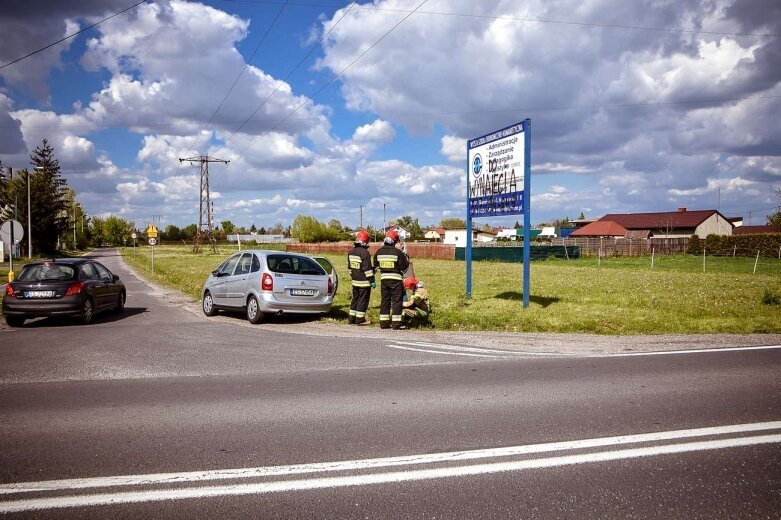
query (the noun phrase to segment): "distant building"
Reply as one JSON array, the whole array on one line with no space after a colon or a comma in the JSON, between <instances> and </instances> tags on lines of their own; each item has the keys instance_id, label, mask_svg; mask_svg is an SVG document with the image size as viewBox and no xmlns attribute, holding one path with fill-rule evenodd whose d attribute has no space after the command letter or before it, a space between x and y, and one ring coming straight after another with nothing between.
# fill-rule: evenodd
<instances>
[{"instance_id":1,"label":"distant building","mask_svg":"<svg viewBox=\"0 0 781 520\"><path fill-rule=\"evenodd\" d=\"M467 236L467 229L446 229L443 241L446 244L452 244L461 247L466 246ZM496 240L496 236L493 232L474 229L472 231L472 242L492 242Z\"/></svg>"},{"instance_id":2,"label":"distant building","mask_svg":"<svg viewBox=\"0 0 781 520\"><path fill-rule=\"evenodd\" d=\"M516 240L519 235L519 229L511 228L499 228L496 234L496 239L507 239Z\"/></svg>"},{"instance_id":3,"label":"distant building","mask_svg":"<svg viewBox=\"0 0 781 520\"><path fill-rule=\"evenodd\" d=\"M728 235L733 234L734 224L717 210L701 210L689 211L685 208L680 208L674 212L643 213L629 214L607 214L597 221L578 229L569 236L575 237L598 236L623 236L627 238L676 238L689 237L695 234L703 238L711 234ZM619 235L622 227L625 231L623 235ZM618 224L613 226L606 223Z\"/></svg>"},{"instance_id":4,"label":"distant building","mask_svg":"<svg viewBox=\"0 0 781 520\"><path fill-rule=\"evenodd\" d=\"M444 237L445 233L445 229L440 227L431 229L424 234L424 238L433 241L442 241Z\"/></svg>"},{"instance_id":5,"label":"distant building","mask_svg":"<svg viewBox=\"0 0 781 520\"><path fill-rule=\"evenodd\" d=\"M761 226L742 226L738 227L733 230L733 234L750 234L773 233L781 233L781 226L776 226L765 225Z\"/></svg>"},{"instance_id":6,"label":"distant building","mask_svg":"<svg viewBox=\"0 0 781 520\"><path fill-rule=\"evenodd\" d=\"M388 226L386 229L386 233L389 231L394 230L398 233L399 237L401 240L405 240L411 236L411 233L407 230L399 226Z\"/></svg>"}]
</instances>

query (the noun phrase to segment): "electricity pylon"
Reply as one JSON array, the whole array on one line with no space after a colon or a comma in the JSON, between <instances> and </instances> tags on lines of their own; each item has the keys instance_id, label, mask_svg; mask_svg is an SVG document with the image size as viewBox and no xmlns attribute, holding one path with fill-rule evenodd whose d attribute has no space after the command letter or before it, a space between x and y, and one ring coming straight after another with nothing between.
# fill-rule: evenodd
<instances>
[{"instance_id":1,"label":"electricity pylon","mask_svg":"<svg viewBox=\"0 0 781 520\"><path fill-rule=\"evenodd\" d=\"M210 200L209 177L208 163L221 163L228 164L230 160L224 160L206 156L197 156L199 157L183 158L179 158L180 164L186 162L200 164L200 194L199 221L194 243L193 251L197 253L201 251L201 243L208 241L211 245L212 251L216 253L216 240L214 236L213 219L212 215L213 207Z\"/></svg>"}]
</instances>

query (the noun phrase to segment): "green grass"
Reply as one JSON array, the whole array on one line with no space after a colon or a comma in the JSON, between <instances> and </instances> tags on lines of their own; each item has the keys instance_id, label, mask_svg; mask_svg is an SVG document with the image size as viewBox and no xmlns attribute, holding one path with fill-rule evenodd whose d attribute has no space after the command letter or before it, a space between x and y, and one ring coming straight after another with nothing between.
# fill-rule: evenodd
<instances>
[{"instance_id":1,"label":"green grass","mask_svg":"<svg viewBox=\"0 0 781 520\"><path fill-rule=\"evenodd\" d=\"M781 294L781 261L761 258L757 274L752 274L755 259L706 258L706 272L702 273L702 257L679 255L672 257L656 257L654 269L650 269L650 257L605 259L597 267L597 259L533 261L531 268L530 308L522 309L521 265L492 262L473 262L473 298L467 299L465 293L465 264L461 261L413 259L416 276L424 281L430 293L434 311L430 322L434 330L484 330L538 332L568 332L614 334L715 333L781 333L781 305L767 305L766 293ZM195 255L186 247L166 246L156 248L154 280L184 292L197 300L206 275L236 249L223 248L219 254L205 253ZM340 287L331 312L325 319L344 324L349 307L350 287L344 255L323 255L330 258L339 271ZM150 276L150 248L137 248L134 260L132 248L123 249L126 260L145 276ZM376 324L379 302L379 289L372 292L369 316ZM709 271L709 260L714 268Z\"/></svg>"}]
</instances>

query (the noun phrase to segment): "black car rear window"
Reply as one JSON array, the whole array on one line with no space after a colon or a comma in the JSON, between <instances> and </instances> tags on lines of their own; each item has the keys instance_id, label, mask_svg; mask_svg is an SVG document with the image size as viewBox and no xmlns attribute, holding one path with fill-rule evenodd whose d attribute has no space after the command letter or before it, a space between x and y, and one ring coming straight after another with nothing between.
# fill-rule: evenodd
<instances>
[{"instance_id":1,"label":"black car rear window","mask_svg":"<svg viewBox=\"0 0 781 520\"><path fill-rule=\"evenodd\" d=\"M318 263L311 259L306 257L301 257L289 255L269 255L265 258L269 268L272 272L285 273L304 275L325 275L326 273L322 267Z\"/></svg>"},{"instance_id":2,"label":"black car rear window","mask_svg":"<svg viewBox=\"0 0 781 520\"><path fill-rule=\"evenodd\" d=\"M71 265L66 264L44 263L25 266L15 281L24 282L62 281L74 280L76 276L76 269Z\"/></svg>"}]
</instances>

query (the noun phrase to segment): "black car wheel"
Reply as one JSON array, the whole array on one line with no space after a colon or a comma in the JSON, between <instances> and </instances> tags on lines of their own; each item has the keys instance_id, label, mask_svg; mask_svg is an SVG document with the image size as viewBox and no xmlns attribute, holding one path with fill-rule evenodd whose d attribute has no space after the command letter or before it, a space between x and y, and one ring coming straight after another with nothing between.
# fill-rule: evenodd
<instances>
[{"instance_id":1,"label":"black car wheel","mask_svg":"<svg viewBox=\"0 0 781 520\"><path fill-rule=\"evenodd\" d=\"M250 296L247 302L246 311L247 318L250 323L256 324L262 321L263 317L263 313L260 309L257 298L254 296Z\"/></svg>"},{"instance_id":2,"label":"black car wheel","mask_svg":"<svg viewBox=\"0 0 781 520\"><path fill-rule=\"evenodd\" d=\"M83 324L90 324L94 316L94 307L93 303L91 299L87 298L84 301L82 305L81 316L81 320Z\"/></svg>"},{"instance_id":3,"label":"black car wheel","mask_svg":"<svg viewBox=\"0 0 781 520\"><path fill-rule=\"evenodd\" d=\"M126 298L126 294L122 290L118 296L118 300L117 305L115 308L115 312L118 313L122 313L124 310Z\"/></svg>"},{"instance_id":4,"label":"black car wheel","mask_svg":"<svg viewBox=\"0 0 781 520\"><path fill-rule=\"evenodd\" d=\"M204 293L202 301L202 310L206 316L215 316L218 312L217 308L215 307L212 295L208 291Z\"/></svg>"},{"instance_id":5,"label":"black car wheel","mask_svg":"<svg viewBox=\"0 0 781 520\"><path fill-rule=\"evenodd\" d=\"M14 328L22 327L24 323L25 319L24 317L16 316L5 316L5 320L7 324L11 327L16 327Z\"/></svg>"}]
</instances>

